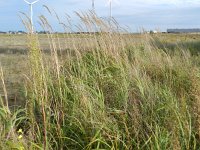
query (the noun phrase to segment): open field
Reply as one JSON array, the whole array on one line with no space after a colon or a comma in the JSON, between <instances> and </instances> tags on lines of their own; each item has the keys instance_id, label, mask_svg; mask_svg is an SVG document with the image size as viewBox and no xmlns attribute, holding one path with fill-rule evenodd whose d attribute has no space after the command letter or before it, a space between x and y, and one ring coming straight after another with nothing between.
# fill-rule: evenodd
<instances>
[{"instance_id":1,"label":"open field","mask_svg":"<svg viewBox=\"0 0 200 150\"><path fill-rule=\"evenodd\" d=\"M179 47L189 49L193 49L199 51L200 40L200 34L154 34L156 35L152 35L152 36L155 41L156 46L161 46L165 48L169 48L173 49ZM97 46L93 44L95 39L89 34L56 34L54 37L54 41L57 46L55 47L58 47L63 50L69 49L76 48L88 49ZM0 34L0 53L9 54L7 53L13 54L18 53L22 54L26 53L26 52L28 48L27 46L28 42L27 35L2 34ZM46 50L47 50L51 49L50 45L51 41L48 36L48 35L43 34L39 34L38 37L39 42L40 40L40 45L41 49ZM132 44L141 44L143 41L145 36L140 34L123 34L125 35L120 35L127 38L128 38ZM99 36L101 35L97 35L95 36Z\"/></svg>"},{"instance_id":2,"label":"open field","mask_svg":"<svg viewBox=\"0 0 200 150\"><path fill-rule=\"evenodd\" d=\"M49 44L53 41L57 48L61 49L62 50L79 48L80 49L90 49L96 46L94 43L95 40L91 34L54 34L53 39L50 39L51 37L51 35L43 34L39 34L38 37L39 42L40 40L40 45L41 49L45 51L45 50L49 51L51 48L51 44ZM25 54L28 48L28 42L27 35L25 34L21 35L9 34L0 34L0 53L8 53L13 54L18 53ZM140 43L141 41L142 36L139 34L131 34L127 36L127 34L126 34L122 36L124 36L128 38L131 37L130 40L133 40L130 42L136 43ZM97 35L95 36L99 36L101 35Z\"/></svg>"},{"instance_id":3,"label":"open field","mask_svg":"<svg viewBox=\"0 0 200 150\"><path fill-rule=\"evenodd\" d=\"M18 54L0 54L0 63L3 70L5 83L8 94L8 97L10 105L14 105L19 104L21 105L24 100L25 100L23 96L22 89L24 88L23 86L24 80L23 80L25 77L23 75L27 74L27 64L28 60L26 55ZM4 94L2 82L0 84L0 94L4 96Z\"/></svg>"},{"instance_id":4,"label":"open field","mask_svg":"<svg viewBox=\"0 0 200 150\"><path fill-rule=\"evenodd\" d=\"M5 80L9 96L12 105L14 101L21 104L22 96L20 96L21 88L23 80L27 74L28 70L27 66L28 60L28 42L27 35L0 34L0 62L4 72ZM172 51L175 49L181 49L188 50L192 53L196 53L200 52L200 34L154 34L156 35L151 35L151 39L148 40L152 40L151 44L157 47L164 49L168 49ZM90 35L60 34L54 36L54 40L56 44L57 49L59 46L59 50L66 51L74 48L72 47L87 49L95 48L95 44L89 44L86 48L85 40L89 43L93 43L93 40ZM141 46L139 45L144 44L145 35L139 34L132 34L128 35L122 35L128 37L132 45ZM47 35L39 35L38 38L40 42L40 46L42 50L46 53L50 53L51 48L49 45L50 41ZM3 89L0 89L0 92L3 96ZM199 62L200 64L200 59Z\"/></svg>"},{"instance_id":5,"label":"open field","mask_svg":"<svg viewBox=\"0 0 200 150\"><path fill-rule=\"evenodd\" d=\"M103 33L101 34L86 34L75 35L71 34L25 35L0 35L0 61L4 76L2 78L6 85L0 83L0 90L1 98L4 103L0 103L0 150L15 149L19 150L26 149L50 149L54 150L77 149L109 149L116 150L143 149L148 150L183 149L187 150L192 149L196 150L200 148L200 47L200 35L196 34L137 34ZM13 105L20 106L13 109Z\"/></svg>"},{"instance_id":6,"label":"open field","mask_svg":"<svg viewBox=\"0 0 200 150\"><path fill-rule=\"evenodd\" d=\"M22 88L24 88L23 85L23 81L26 76L28 73L28 38L27 40L28 35L24 34L23 35L7 34L0 34L0 62L4 72L4 76L6 87L8 91L8 97L11 106L14 105L23 104L23 93ZM54 35L54 39L53 39L56 45L55 47L64 52L74 48L87 50L93 48L95 48L95 44L92 44L94 39L92 39L90 35L86 35L66 34L57 34L59 35ZM51 38L50 40L48 36L49 35L41 34L37 37L40 42L40 46L42 50L46 53L47 57L50 52L51 47L49 43L51 42ZM142 36L137 34L133 35L129 35L128 37L132 37L133 42L137 44L141 43L141 40ZM0 82L0 94L4 96L4 92L2 86L2 82ZM88 43L90 44L85 44L85 40Z\"/></svg>"}]
</instances>

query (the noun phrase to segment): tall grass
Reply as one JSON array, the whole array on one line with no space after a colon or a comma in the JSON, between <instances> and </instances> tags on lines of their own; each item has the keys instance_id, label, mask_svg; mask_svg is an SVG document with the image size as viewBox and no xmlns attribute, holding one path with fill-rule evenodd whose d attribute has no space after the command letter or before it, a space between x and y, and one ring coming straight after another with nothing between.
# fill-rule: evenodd
<instances>
[{"instance_id":1,"label":"tall grass","mask_svg":"<svg viewBox=\"0 0 200 150\"><path fill-rule=\"evenodd\" d=\"M159 149L198 149L200 145L199 139L200 129L200 77L199 64L187 50L178 50L173 52L169 52L163 48L161 49L152 44L152 38L148 35L141 35L142 39L141 43L136 45L133 41L132 35L120 29L119 25L114 20L111 26L106 20L100 19L94 12L82 14L76 13L82 22L78 27L82 30L90 32L87 34L82 34L76 37L72 34L63 34L64 40L72 40L73 45L70 49L66 49L64 54L59 41L59 35L53 34L53 29L44 16L40 17L43 28L48 31L49 46L51 51L49 57L43 53L36 34L29 34L29 45L30 75L27 79L26 90L26 94L27 104L21 115L26 118L16 124L12 122L12 138L3 141L12 141L17 134L17 130L21 128L23 132L23 136L18 143L22 149L79 149ZM69 24L64 24L57 16L59 23L63 25L65 31L70 32ZM9 115L6 121L19 120L20 116L14 114L14 118ZM2 107L1 119L4 115L8 107ZM79 43L74 43L73 38L80 38ZM6 122L2 120L0 127L4 126ZM2 133L7 130L2 128ZM91 31L99 31L95 34ZM197 54L194 58L200 58ZM6 132L6 136L11 135Z\"/></svg>"}]
</instances>

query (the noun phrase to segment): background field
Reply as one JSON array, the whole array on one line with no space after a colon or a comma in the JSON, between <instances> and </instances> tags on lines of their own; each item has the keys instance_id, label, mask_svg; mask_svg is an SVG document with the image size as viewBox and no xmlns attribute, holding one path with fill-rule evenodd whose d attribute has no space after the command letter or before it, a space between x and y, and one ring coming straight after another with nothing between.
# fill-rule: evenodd
<instances>
[{"instance_id":1,"label":"background field","mask_svg":"<svg viewBox=\"0 0 200 150\"><path fill-rule=\"evenodd\" d=\"M4 76L6 87L8 91L8 97L11 105L19 104L23 104L22 102L24 98L23 97L23 79L27 77L26 76L28 73L28 47L28 35L2 34L0 34L0 62L2 69L3 67ZM95 48L94 39L88 34L55 34L54 39L53 39L56 45L55 47L62 51L62 53L64 53L75 48L82 50L86 50L90 49ZM51 43L51 39L49 39L48 35L45 35L39 34L38 37L40 44L40 46L43 51L46 55L47 57L49 56L51 47L49 43ZM131 37L130 41L138 45L143 41L140 40L144 37L143 36L138 34L135 34L131 35L123 35L128 37L127 38ZM2 82L0 82L0 95L4 95L2 86Z\"/></svg>"},{"instance_id":2,"label":"background field","mask_svg":"<svg viewBox=\"0 0 200 150\"><path fill-rule=\"evenodd\" d=\"M27 54L28 52L28 42L27 35L0 34L0 62L4 72L5 81L9 96L10 104L12 105L16 103L20 105L23 100L22 93L23 83L22 85L23 79L28 72L27 68L28 58ZM149 39L153 45L157 47L162 49L174 51L175 49L188 50L193 54L197 54L200 50L200 34L153 34ZM83 35L75 34L57 34L54 38L54 42L59 49L64 52L70 50L74 47L85 50L95 48L94 40L91 36L87 34ZM132 34L126 35L122 35L130 40L129 41L132 45L139 46L145 42L145 35L141 34ZM48 55L51 48L49 43L51 42L48 35L44 35L40 34L38 37L40 44L41 49ZM4 95L1 87L0 89L0 94ZM0 82L0 88L2 85ZM200 64L200 59L199 62Z\"/></svg>"}]
</instances>

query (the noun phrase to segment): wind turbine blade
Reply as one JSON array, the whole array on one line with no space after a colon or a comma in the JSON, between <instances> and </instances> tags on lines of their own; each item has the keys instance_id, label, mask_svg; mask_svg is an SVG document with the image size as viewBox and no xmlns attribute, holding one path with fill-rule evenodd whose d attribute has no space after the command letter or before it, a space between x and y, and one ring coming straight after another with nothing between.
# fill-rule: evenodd
<instances>
[{"instance_id":1,"label":"wind turbine blade","mask_svg":"<svg viewBox=\"0 0 200 150\"><path fill-rule=\"evenodd\" d=\"M31 2L30 2L26 0L23 1L26 2L26 3L31 5L36 3L40 0L38 0Z\"/></svg>"},{"instance_id":2,"label":"wind turbine blade","mask_svg":"<svg viewBox=\"0 0 200 150\"><path fill-rule=\"evenodd\" d=\"M28 4L32 4L26 0L23 1L27 3Z\"/></svg>"},{"instance_id":3,"label":"wind turbine blade","mask_svg":"<svg viewBox=\"0 0 200 150\"><path fill-rule=\"evenodd\" d=\"M37 0L33 2L31 3L34 4L38 2L40 0Z\"/></svg>"}]
</instances>

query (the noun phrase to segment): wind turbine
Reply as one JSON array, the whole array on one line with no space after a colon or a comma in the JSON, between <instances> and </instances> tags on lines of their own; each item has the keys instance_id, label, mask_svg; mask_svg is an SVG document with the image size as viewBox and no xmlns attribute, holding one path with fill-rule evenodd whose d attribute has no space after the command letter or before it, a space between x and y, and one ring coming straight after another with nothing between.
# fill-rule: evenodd
<instances>
[{"instance_id":1,"label":"wind turbine","mask_svg":"<svg viewBox=\"0 0 200 150\"><path fill-rule=\"evenodd\" d=\"M92 10L95 11L95 0L92 0Z\"/></svg>"},{"instance_id":2,"label":"wind turbine","mask_svg":"<svg viewBox=\"0 0 200 150\"><path fill-rule=\"evenodd\" d=\"M26 0L23 1L28 4L30 7L30 18L31 28L31 32L32 34L34 30L33 27L33 4L37 3L37 2L41 0L36 0L32 2L30 2Z\"/></svg>"},{"instance_id":3,"label":"wind turbine","mask_svg":"<svg viewBox=\"0 0 200 150\"><path fill-rule=\"evenodd\" d=\"M119 4L119 1L117 0L108 0L107 6L108 4L109 6L110 12L109 16L109 20L110 30L112 29L111 25L112 27L112 21L113 17L112 10L113 2L117 4Z\"/></svg>"},{"instance_id":4,"label":"wind turbine","mask_svg":"<svg viewBox=\"0 0 200 150\"><path fill-rule=\"evenodd\" d=\"M119 1L117 0L108 0L108 4L106 5L109 5L110 9L109 7L110 11L110 16L109 14L110 19L110 23L113 17L112 11L113 3L115 3L119 4Z\"/></svg>"}]
</instances>

